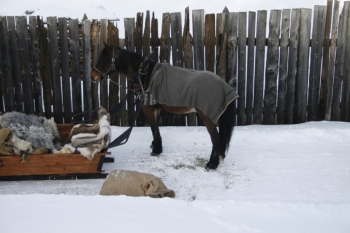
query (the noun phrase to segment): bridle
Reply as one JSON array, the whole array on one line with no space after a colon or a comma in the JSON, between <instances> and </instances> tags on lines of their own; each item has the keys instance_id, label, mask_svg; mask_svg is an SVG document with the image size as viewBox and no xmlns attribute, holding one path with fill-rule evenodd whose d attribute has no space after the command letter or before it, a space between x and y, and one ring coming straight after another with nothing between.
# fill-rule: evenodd
<instances>
[{"instance_id":1,"label":"bridle","mask_svg":"<svg viewBox=\"0 0 350 233\"><path fill-rule=\"evenodd\" d=\"M96 66L93 67L93 69L99 73L99 74L105 78L109 78L106 76L111 72L115 71L115 65L114 50L114 46L113 48L112 58L111 61L112 61L111 65L107 71L105 72L103 72L96 68ZM97 82L94 80L92 80L92 82Z\"/></svg>"}]
</instances>

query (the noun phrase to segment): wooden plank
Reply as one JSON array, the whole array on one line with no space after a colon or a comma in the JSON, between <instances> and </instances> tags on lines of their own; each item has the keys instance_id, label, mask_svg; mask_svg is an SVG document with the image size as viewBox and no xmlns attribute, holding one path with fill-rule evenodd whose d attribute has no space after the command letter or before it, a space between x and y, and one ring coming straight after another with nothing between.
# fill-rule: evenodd
<instances>
[{"instance_id":1,"label":"wooden plank","mask_svg":"<svg viewBox=\"0 0 350 233\"><path fill-rule=\"evenodd\" d=\"M143 56L145 57L150 55L151 35L150 37L151 30L150 21L150 13L147 9L146 14L145 25L143 35L142 45L143 47Z\"/></svg>"},{"instance_id":2,"label":"wooden plank","mask_svg":"<svg viewBox=\"0 0 350 233\"><path fill-rule=\"evenodd\" d=\"M104 46L101 49L99 23L97 19L93 19L95 20L92 20L91 32L92 60L92 65L95 66L100 55L101 50ZM92 109L96 109L99 108L99 100L100 98L99 93L99 89L100 83L98 82L93 82L92 84L91 82ZM92 115L92 119L97 119L97 112L93 112Z\"/></svg>"},{"instance_id":3,"label":"wooden plank","mask_svg":"<svg viewBox=\"0 0 350 233\"><path fill-rule=\"evenodd\" d=\"M108 103L108 84L107 86L108 79L105 78L100 81L100 105L106 107L104 108L108 108L109 104ZM104 46L104 43L107 43L107 20L105 19L101 19L100 22L100 42L99 40L100 46L99 44L100 52ZM96 107L100 107L98 106L93 106Z\"/></svg>"},{"instance_id":4,"label":"wooden plank","mask_svg":"<svg viewBox=\"0 0 350 233\"><path fill-rule=\"evenodd\" d=\"M35 111L36 115L42 116L44 115L43 108L43 103L42 78L40 69L39 50L39 46L37 28L37 23L36 16L29 16L29 23L30 45L30 54L32 62L33 84L33 94L35 106Z\"/></svg>"},{"instance_id":5,"label":"wooden plank","mask_svg":"<svg viewBox=\"0 0 350 233\"><path fill-rule=\"evenodd\" d=\"M40 62L41 74L43 85L43 97L44 105L45 117L49 119L52 115L51 109L52 99L52 81L51 77L52 75L51 64L49 45L47 38L47 32L46 28L43 24L43 20L39 17L37 17L38 31L39 50L40 52Z\"/></svg>"},{"instance_id":6,"label":"wooden plank","mask_svg":"<svg viewBox=\"0 0 350 233\"><path fill-rule=\"evenodd\" d=\"M281 19L281 10L271 10L270 13L269 28L268 47L267 51L266 72L265 90L264 105L264 111L263 124L276 124L276 112L277 82L277 78L279 67L278 68L279 52L279 42Z\"/></svg>"},{"instance_id":7,"label":"wooden plank","mask_svg":"<svg viewBox=\"0 0 350 233\"><path fill-rule=\"evenodd\" d=\"M302 123L306 122L307 96L308 73L309 65L309 49L310 41L311 25L311 21L312 9L301 9L300 18L300 26L299 30L300 34L298 49L299 47L298 54L298 64L297 62L298 71L296 77L295 102L294 119L294 123Z\"/></svg>"},{"instance_id":8,"label":"wooden plank","mask_svg":"<svg viewBox=\"0 0 350 233\"><path fill-rule=\"evenodd\" d=\"M115 83L119 83L119 72L115 72L109 75L110 79L109 88L109 111L113 108L118 104L120 100L119 95L119 90L120 86ZM119 47L119 31L117 27L110 21L108 21L108 44L117 47ZM115 116L111 116L111 125L120 126L120 114L119 114Z\"/></svg>"},{"instance_id":9,"label":"wooden plank","mask_svg":"<svg viewBox=\"0 0 350 233\"><path fill-rule=\"evenodd\" d=\"M65 18L59 18L58 20L59 36L60 34L59 41L60 53L60 57L62 84L63 111L64 121L66 123L70 123L72 120L72 110L71 98L72 100L71 93L71 81L69 72L70 66L69 68L68 44L67 23L67 19Z\"/></svg>"},{"instance_id":10,"label":"wooden plank","mask_svg":"<svg viewBox=\"0 0 350 233\"><path fill-rule=\"evenodd\" d=\"M89 20L85 20L81 22L82 28L82 53L83 60L82 62L83 74L82 81L83 79L83 84L84 106L84 111L90 111L84 116L84 120L92 120L92 113L90 112L92 109L92 102L91 69L91 42L90 33L91 23Z\"/></svg>"},{"instance_id":11,"label":"wooden plank","mask_svg":"<svg viewBox=\"0 0 350 233\"><path fill-rule=\"evenodd\" d=\"M265 71L264 66L265 62L265 51L266 33L267 13L266 9L262 11L258 11L257 16L257 28L256 49L255 72L254 100L253 119L253 124L261 124L263 119L262 110L263 91L264 75Z\"/></svg>"},{"instance_id":12,"label":"wooden plank","mask_svg":"<svg viewBox=\"0 0 350 233\"><path fill-rule=\"evenodd\" d=\"M80 59L80 53L79 36L78 19L71 19L68 21L69 29L69 43L70 59L71 77L72 87L74 91L72 91L73 114L74 115L82 112L83 110L81 94L82 94L81 82ZM74 118L74 121L82 121L82 115L78 115L78 116Z\"/></svg>"},{"instance_id":13,"label":"wooden plank","mask_svg":"<svg viewBox=\"0 0 350 233\"><path fill-rule=\"evenodd\" d=\"M325 29L326 13L326 6L314 6L314 12L313 29L311 45L311 51L310 58L311 56L310 66L309 85L308 110L307 117L308 121L318 121L319 119L318 114L319 116L319 101L321 74L321 69L322 57L324 34Z\"/></svg>"},{"instance_id":14,"label":"wooden plank","mask_svg":"<svg viewBox=\"0 0 350 233\"><path fill-rule=\"evenodd\" d=\"M226 80L227 72L227 34L225 30L226 16L225 12L217 15L217 46L216 67L216 74L225 80Z\"/></svg>"},{"instance_id":15,"label":"wooden plank","mask_svg":"<svg viewBox=\"0 0 350 233\"><path fill-rule=\"evenodd\" d=\"M300 9L293 9L291 17L291 26L290 37L289 48L288 67L287 86L286 101L285 120L285 124L292 124L294 121L294 117L295 95L296 82L297 64L297 58L299 42L300 15L301 11Z\"/></svg>"},{"instance_id":16,"label":"wooden plank","mask_svg":"<svg viewBox=\"0 0 350 233\"><path fill-rule=\"evenodd\" d=\"M205 38L204 42L205 48L205 54L206 70L209 71L214 72L215 62L215 43L216 45L215 36L215 14L206 14L205 17Z\"/></svg>"},{"instance_id":17,"label":"wooden plank","mask_svg":"<svg viewBox=\"0 0 350 233\"><path fill-rule=\"evenodd\" d=\"M185 17L183 33L183 37L184 41L183 40L184 54L184 64L185 68L192 69L194 68L193 61L192 39L192 36L189 30L189 7L186 7L185 12ZM187 115L187 125L190 126L197 126L197 118L196 113L191 113Z\"/></svg>"},{"instance_id":18,"label":"wooden plank","mask_svg":"<svg viewBox=\"0 0 350 233\"><path fill-rule=\"evenodd\" d=\"M336 56L335 68L334 77L333 94L332 99L332 109L331 120L334 121L338 121L341 119L340 116L341 97L342 85L344 73L344 61L346 41L346 19L345 21L346 16L347 15L345 15L348 10L349 6L348 4L344 4L344 6L342 10L342 12L339 18L338 33L337 41Z\"/></svg>"},{"instance_id":19,"label":"wooden plank","mask_svg":"<svg viewBox=\"0 0 350 233\"><path fill-rule=\"evenodd\" d=\"M277 124L284 124L285 118L286 96L286 92L287 84L286 84L288 73L288 47L289 41L290 19L290 13L291 13L290 9L284 9L282 12L282 25L281 29L280 52L280 58L278 86L278 91L277 114Z\"/></svg>"},{"instance_id":20,"label":"wooden plank","mask_svg":"<svg viewBox=\"0 0 350 233\"><path fill-rule=\"evenodd\" d=\"M134 52L135 50L135 18L125 18L124 20L125 34L125 41L126 49L127 49ZM135 113L134 104L134 93L132 92L128 92L127 100L128 102L128 107L127 126L131 126L135 119L134 118L134 111ZM129 87L131 83L131 81L127 80L127 86ZM125 75L124 77L121 77L121 79L126 79Z\"/></svg>"},{"instance_id":21,"label":"wooden plank","mask_svg":"<svg viewBox=\"0 0 350 233\"><path fill-rule=\"evenodd\" d=\"M236 89L237 79L237 51L238 19L238 13L235 13L231 12L229 13L225 13L225 27L224 29L227 35L227 65L226 82L235 89Z\"/></svg>"},{"instance_id":22,"label":"wooden plank","mask_svg":"<svg viewBox=\"0 0 350 233\"><path fill-rule=\"evenodd\" d=\"M32 86L33 86L31 71L31 65L29 51L29 42L27 24L27 16L17 16L16 19L16 27L17 41L19 52L20 69L20 73L22 85L22 95L24 107L24 112L28 114L33 114L34 112L33 90Z\"/></svg>"},{"instance_id":23,"label":"wooden plank","mask_svg":"<svg viewBox=\"0 0 350 233\"><path fill-rule=\"evenodd\" d=\"M179 12L175 13L171 13L170 15L171 35L171 44L172 64L173 66L177 66L182 68L183 66L184 59L183 58L183 41L182 32L181 13ZM179 114L175 114L175 125L178 126L186 126L186 116L184 115Z\"/></svg>"},{"instance_id":24,"label":"wooden plank","mask_svg":"<svg viewBox=\"0 0 350 233\"><path fill-rule=\"evenodd\" d=\"M193 39L194 59L194 66L195 70L204 70L204 10L194 10L192 11L193 31Z\"/></svg>"},{"instance_id":25,"label":"wooden plank","mask_svg":"<svg viewBox=\"0 0 350 233\"><path fill-rule=\"evenodd\" d=\"M137 15L135 38L136 53L143 55L143 34L143 13L138 12ZM136 120L136 126L144 126L145 124L146 116L143 111L140 111L140 112ZM140 98L136 99L136 106L137 108L140 104L140 100L138 99Z\"/></svg>"},{"instance_id":26,"label":"wooden plank","mask_svg":"<svg viewBox=\"0 0 350 233\"><path fill-rule=\"evenodd\" d=\"M20 67L18 55L18 51L16 33L15 22L15 18L12 16L8 16L7 19L9 34L9 44L12 64L11 65L12 69L12 73L13 85L15 89L15 101L16 111L22 112L24 111L23 104L23 99L21 87L22 86L20 72ZM12 100L9 101L13 101L13 98Z\"/></svg>"},{"instance_id":27,"label":"wooden plank","mask_svg":"<svg viewBox=\"0 0 350 233\"><path fill-rule=\"evenodd\" d=\"M254 59L255 55L254 51L255 49L255 39L256 17L256 12L249 12L248 19L248 41L247 62L247 81L246 112L246 125L251 125L253 122L253 95L254 89L253 91L254 85Z\"/></svg>"},{"instance_id":28,"label":"wooden plank","mask_svg":"<svg viewBox=\"0 0 350 233\"><path fill-rule=\"evenodd\" d=\"M5 112L4 104L3 99L6 87L5 84L3 74L3 68L1 64L3 64L2 60L2 56L0 54L0 112ZM3 40L7 40L7 36L3 37L2 29L2 25L1 27L3 17L1 15L0 18L0 53L1 54L2 54L2 50Z\"/></svg>"},{"instance_id":29,"label":"wooden plank","mask_svg":"<svg viewBox=\"0 0 350 233\"><path fill-rule=\"evenodd\" d=\"M328 0L327 2L327 6L325 24L323 43L323 52L322 61L321 82L320 94L319 111L319 119L321 120L325 120L326 116L327 108L327 99L329 95L328 92L331 92L331 86L328 86L331 84L328 79L328 72L330 60L330 42L329 44L330 38L331 25L332 17L332 12L333 0ZM329 115L329 121L330 119L330 113ZM327 111L330 112L330 109ZM330 106L329 103L328 106Z\"/></svg>"},{"instance_id":30,"label":"wooden plank","mask_svg":"<svg viewBox=\"0 0 350 233\"><path fill-rule=\"evenodd\" d=\"M153 12L152 16L151 27L151 49L152 47L151 53L153 54L152 59L157 62L159 61L159 52L158 43L159 45L158 36L158 19L156 19Z\"/></svg>"},{"instance_id":31,"label":"wooden plank","mask_svg":"<svg viewBox=\"0 0 350 233\"><path fill-rule=\"evenodd\" d=\"M247 59L246 55L247 51L246 52L247 24L247 13L245 12L239 12L238 23L238 38L237 42L238 50L238 77L237 81L238 87L238 94L239 96L237 104L237 125L241 126L242 125L246 125L245 105L246 99L246 59Z\"/></svg>"},{"instance_id":32,"label":"wooden plank","mask_svg":"<svg viewBox=\"0 0 350 233\"><path fill-rule=\"evenodd\" d=\"M326 98L326 109L325 120L331 120L332 112L332 103L333 83L334 85L333 77L335 70L335 60L336 56L337 40L338 29L339 17L339 1L335 1L334 4L332 26L332 31L331 44L329 65L327 77L327 88L326 93L327 91Z\"/></svg>"},{"instance_id":33,"label":"wooden plank","mask_svg":"<svg viewBox=\"0 0 350 233\"><path fill-rule=\"evenodd\" d=\"M349 121L349 113L350 109L349 106L350 102L349 98L350 92L350 69L349 65L350 61L350 43L348 43L350 40L350 28L349 30L350 24L350 2L344 2L344 8L346 5L347 9L343 12L345 13L344 17L346 26L345 33L345 39L346 43L345 47L344 66L344 73L342 90L341 111L341 118L339 118L343 121Z\"/></svg>"},{"instance_id":34,"label":"wooden plank","mask_svg":"<svg viewBox=\"0 0 350 233\"><path fill-rule=\"evenodd\" d=\"M49 40L50 54L51 60L52 78L53 90L52 88L53 96L53 113L54 121L57 123L62 123L63 121L62 107L61 84L60 75L59 58L58 37L57 22L57 18L55 17L49 17L48 16L47 21Z\"/></svg>"},{"instance_id":35,"label":"wooden plank","mask_svg":"<svg viewBox=\"0 0 350 233\"><path fill-rule=\"evenodd\" d=\"M13 85L13 79L10 60L10 52L8 36L7 25L7 21L6 17L1 17L0 26L0 33L1 41L0 48L1 54L0 52L1 61L0 65L2 68L1 76L2 78L1 82L3 86L2 85L2 90L4 103L4 107L3 112L8 111L6 112L14 111L16 110L15 101L12 101L15 99L15 95Z\"/></svg>"}]
</instances>

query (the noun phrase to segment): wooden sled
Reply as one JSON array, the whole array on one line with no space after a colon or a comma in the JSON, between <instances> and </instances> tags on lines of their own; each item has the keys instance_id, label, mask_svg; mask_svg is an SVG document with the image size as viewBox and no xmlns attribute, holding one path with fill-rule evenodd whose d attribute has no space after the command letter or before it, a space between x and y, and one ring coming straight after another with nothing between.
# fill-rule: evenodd
<instances>
[{"instance_id":1,"label":"wooden sled","mask_svg":"<svg viewBox=\"0 0 350 233\"><path fill-rule=\"evenodd\" d=\"M42 180L49 179L53 180L60 179L85 179L104 178L108 175L102 168L103 163L114 162L114 158L105 156L112 154L106 151L95 154L95 155L92 161L88 160L80 154L32 154L26 163L21 162L21 156L17 155L0 155L0 181L29 180ZM61 137L61 141L65 142L74 124L58 124L57 126Z\"/></svg>"}]
</instances>

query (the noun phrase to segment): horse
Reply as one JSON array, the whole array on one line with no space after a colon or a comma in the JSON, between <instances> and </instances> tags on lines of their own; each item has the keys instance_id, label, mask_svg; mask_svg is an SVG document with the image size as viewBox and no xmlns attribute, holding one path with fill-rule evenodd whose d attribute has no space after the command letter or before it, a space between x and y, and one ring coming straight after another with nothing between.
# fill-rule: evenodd
<instances>
[{"instance_id":1,"label":"horse","mask_svg":"<svg viewBox=\"0 0 350 233\"><path fill-rule=\"evenodd\" d=\"M216 169L225 157L228 151L234 126L235 111L234 102L238 97L233 88L225 81L214 73L207 71L196 71L184 68L175 67L167 63L159 63L154 61L148 57L144 57L135 52L105 44L104 48L102 49L96 64L92 69L91 76L93 82L100 81L113 72L119 72L124 74L131 83L134 83L133 89L145 90L145 98L142 109L149 121L153 137L151 145L152 151L150 156L157 156L163 152L162 142L162 138L159 131L158 118L160 109L175 114L187 114L193 112L197 113L203 122L210 136L212 144L212 149L209 160L205 166L205 170ZM168 83L168 87L159 86L163 83ZM173 74L168 75L166 70ZM179 82L182 78L185 83ZM177 78L170 78L175 75Z\"/></svg>"}]
</instances>

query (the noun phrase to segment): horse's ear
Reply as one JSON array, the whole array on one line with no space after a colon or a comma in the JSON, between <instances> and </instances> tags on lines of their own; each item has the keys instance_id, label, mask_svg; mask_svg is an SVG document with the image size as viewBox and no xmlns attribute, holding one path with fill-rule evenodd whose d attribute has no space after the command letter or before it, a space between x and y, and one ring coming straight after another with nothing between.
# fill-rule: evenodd
<instances>
[{"instance_id":1,"label":"horse's ear","mask_svg":"<svg viewBox=\"0 0 350 233\"><path fill-rule=\"evenodd\" d=\"M108 47L107 43L103 42L106 49Z\"/></svg>"}]
</instances>

